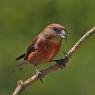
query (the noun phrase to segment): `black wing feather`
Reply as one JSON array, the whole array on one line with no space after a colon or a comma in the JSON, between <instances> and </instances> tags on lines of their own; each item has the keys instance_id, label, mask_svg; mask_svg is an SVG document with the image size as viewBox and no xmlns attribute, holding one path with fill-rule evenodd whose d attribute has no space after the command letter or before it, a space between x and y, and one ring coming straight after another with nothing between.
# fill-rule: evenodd
<instances>
[{"instance_id":1,"label":"black wing feather","mask_svg":"<svg viewBox=\"0 0 95 95\"><path fill-rule=\"evenodd\" d=\"M27 49L27 51L25 55L24 60L27 60L28 57L31 52L35 51L35 47L33 46L29 46Z\"/></svg>"}]
</instances>

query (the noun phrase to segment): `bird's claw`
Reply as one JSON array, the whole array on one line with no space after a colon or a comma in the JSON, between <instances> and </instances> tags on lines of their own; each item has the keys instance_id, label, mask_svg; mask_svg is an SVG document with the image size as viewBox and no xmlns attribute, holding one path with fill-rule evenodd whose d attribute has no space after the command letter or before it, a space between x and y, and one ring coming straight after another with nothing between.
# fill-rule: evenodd
<instances>
[{"instance_id":1,"label":"bird's claw","mask_svg":"<svg viewBox=\"0 0 95 95\"><path fill-rule=\"evenodd\" d=\"M39 79L42 83L43 81L44 75L41 71L37 71L36 74L37 75L37 79Z\"/></svg>"},{"instance_id":2,"label":"bird's claw","mask_svg":"<svg viewBox=\"0 0 95 95\"><path fill-rule=\"evenodd\" d=\"M64 59L54 60L49 61L52 62L56 62L59 66L61 68L65 67L68 62L68 58L69 58L68 54L66 52Z\"/></svg>"},{"instance_id":3,"label":"bird's claw","mask_svg":"<svg viewBox=\"0 0 95 95\"><path fill-rule=\"evenodd\" d=\"M65 59L56 60L56 62L61 68L65 67L68 62L68 58L69 58L67 54L66 54L64 58Z\"/></svg>"},{"instance_id":4,"label":"bird's claw","mask_svg":"<svg viewBox=\"0 0 95 95\"><path fill-rule=\"evenodd\" d=\"M66 61L65 63L64 59L59 59L61 60L56 60L57 65L58 64L60 68L62 68L66 66Z\"/></svg>"}]
</instances>

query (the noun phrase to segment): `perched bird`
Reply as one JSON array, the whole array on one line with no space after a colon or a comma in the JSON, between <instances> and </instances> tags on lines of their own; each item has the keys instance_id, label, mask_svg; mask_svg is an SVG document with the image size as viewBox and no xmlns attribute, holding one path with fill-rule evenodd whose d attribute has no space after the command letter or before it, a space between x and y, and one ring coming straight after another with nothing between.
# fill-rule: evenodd
<instances>
[{"instance_id":1,"label":"perched bird","mask_svg":"<svg viewBox=\"0 0 95 95\"><path fill-rule=\"evenodd\" d=\"M31 64L32 64L37 68L38 65L41 64L51 61L55 57L59 50L61 45L62 39L67 39L67 36L65 32L65 29L62 25L58 24L51 24L49 25L41 32L34 38L28 47L26 53L25 53L15 59L18 60L23 58L24 60L25 61ZM21 65L25 64L23 63L21 64L19 65Z\"/></svg>"}]
</instances>

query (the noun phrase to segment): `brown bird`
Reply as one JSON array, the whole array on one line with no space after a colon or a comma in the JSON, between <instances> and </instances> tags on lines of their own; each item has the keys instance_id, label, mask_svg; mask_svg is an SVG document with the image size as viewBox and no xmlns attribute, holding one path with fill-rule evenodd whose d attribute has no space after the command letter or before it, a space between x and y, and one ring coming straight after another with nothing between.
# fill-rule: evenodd
<instances>
[{"instance_id":1,"label":"brown bird","mask_svg":"<svg viewBox=\"0 0 95 95\"><path fill-rule=\"evenodd\" d=\"M41 64L51 61L55 57L59 50L61 45L62 39L67 39L67 36L64 30L66 29L61 25L59 24L51 24L49 25L41 32L34 38L28 47L26 53L25 53L15 59L17 60L22 59L22 58L29 63L32 64L37 68L38 65ZM21 63L23 64L20 64L21 67L24 63ZM37 71L38 73L38 68Z\"/></svg>"}]
</instances>

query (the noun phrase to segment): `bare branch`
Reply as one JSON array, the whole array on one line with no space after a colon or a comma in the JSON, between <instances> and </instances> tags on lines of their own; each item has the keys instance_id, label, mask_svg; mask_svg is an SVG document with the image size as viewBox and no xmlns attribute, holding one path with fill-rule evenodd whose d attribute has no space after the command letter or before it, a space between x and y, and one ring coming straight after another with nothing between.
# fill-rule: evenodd
<instances>
[{"instance_id":1,"label":"bare branch","mask_svg":"<svg viewBox=\"0 0 95 95\"><path fill-rule=\"evenodd\" d=\"M75 45L69 50L63 59L57 60L56 59L56 63L58 62L63 63L64 68L65 66L68 62L70 58L81 45L84 41L95 33L95 27L94 27L86 33L81 37L79 41L77 41ZM36 73L35 75L31 77L25 81L24 82L21 80L18 81L17 84L16 88L13 94L11 95L19 95L24 89L30 85L31 85L38 80L39 80L38 76ZM41 70L41 71L43 75L44 76L55 71L59 69L61 67L57 64L54 65L52 66L43 70Z\"/></svg>"}]
</instances>

